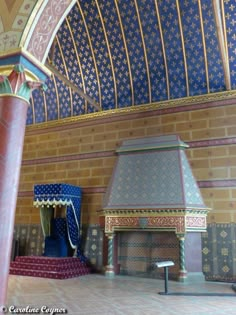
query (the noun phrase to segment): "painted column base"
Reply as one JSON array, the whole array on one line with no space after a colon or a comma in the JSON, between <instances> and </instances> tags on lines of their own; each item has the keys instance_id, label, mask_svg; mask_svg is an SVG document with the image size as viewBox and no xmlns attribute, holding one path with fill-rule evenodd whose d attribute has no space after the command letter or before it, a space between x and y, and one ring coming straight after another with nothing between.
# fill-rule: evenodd
<instances>
[{"instance_id":1,"label":"painted column base","mask_svg":"<svg viewBox=\"0 0 236 315\"><path fill-rule=\"evenodd\" d=\"M105 276L108 277L113 278L115 275L114 266L112 265L107 265L105 269Z\"/></svg>"},{"instance_id":2,"label":"painted column base","mask_svg":"<svg viewBox=\"0 0 236 315\"><path fill-rule=\"evenodd\" d=\"M188 274L186 270L180 270L179 273L178 281L182 282L186 282L188 278Z\"/></svg>"}]
</instances>

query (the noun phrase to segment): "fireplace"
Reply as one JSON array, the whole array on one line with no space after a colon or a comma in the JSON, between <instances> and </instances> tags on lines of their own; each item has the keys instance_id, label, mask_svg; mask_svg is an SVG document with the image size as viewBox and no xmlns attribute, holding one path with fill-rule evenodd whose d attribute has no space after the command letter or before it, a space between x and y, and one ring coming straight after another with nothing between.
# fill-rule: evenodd
<instances>
[{"instance_id":1,"label":"fireplace","mask_svg":"<svg viewBox=\"0 0 236 315\"><path fill-rule=\"evenodd\" d=\"M187 278L186 261L186 253L185 243L188 233L198 233L206 231L206 218L209 210L205 205L195 179L193 175L184 150L189 147L176 135L166 135L168 136L150 137L124 141L117 151L117 159L110 182L105 194L103 206L100 212L100 222L108 239L108 252L107 256L108 263L106 267L106 276L114 276L114 237L117 232L126 231L139 231L168 232L176 235L179 247L177 261L179 280L183 281ZM158 261L164 257L157 257Z\"/></svg>"}]
</instances>

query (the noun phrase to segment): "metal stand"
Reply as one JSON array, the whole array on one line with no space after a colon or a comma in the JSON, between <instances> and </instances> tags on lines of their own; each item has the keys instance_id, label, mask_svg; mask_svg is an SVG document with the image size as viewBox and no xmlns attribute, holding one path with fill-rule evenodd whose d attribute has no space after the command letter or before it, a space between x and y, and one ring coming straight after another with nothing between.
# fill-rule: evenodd
<instances>
[{"instance_id":1,"label":"metal stand","mask_svg":"<svg viewBox=\"0 0 236 315\"><path fill-rule=\"evenodd\" d=\"M165 268L164 266L164 270L165 282L165 294L169 293L168 292L168 266L166 266Z\"/></svg>"},{"instance_id":2,"label":"metal stand","mask_svg":"<svg viewBox=\"0 0 236 315\"><path fill-rule=\"evenodd\" d=\"M165 261L161 262L157 262L156 265L159 268L164 268L164 278L165 282L164 283L165 287L165 291L163 292L159 292L160 295L167 295L168 293L168 267L173 266L174 264L174 262L170 261Z\"/></svg>"}]
</instances>

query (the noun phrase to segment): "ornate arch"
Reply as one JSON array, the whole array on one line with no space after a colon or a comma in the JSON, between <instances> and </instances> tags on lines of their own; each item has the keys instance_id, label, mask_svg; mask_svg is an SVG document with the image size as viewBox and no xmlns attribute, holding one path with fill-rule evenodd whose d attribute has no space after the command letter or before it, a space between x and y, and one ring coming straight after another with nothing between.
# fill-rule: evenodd
<instances>
[{"instance_id":1,"label":"ornate arch","mask_svg":"<svg viewBox=\"0 0 236 315\"><path fill-rule=\"evenodd\" d=\"M29 19L27 24L24 30L20 44L20 47L23 47L25 49L40 62L44 64L53 40L58 29L68 13L76 2L76 0L49 0L44 2L38 7L36 6L34 11Z\"/></svg>"}]
</instances>

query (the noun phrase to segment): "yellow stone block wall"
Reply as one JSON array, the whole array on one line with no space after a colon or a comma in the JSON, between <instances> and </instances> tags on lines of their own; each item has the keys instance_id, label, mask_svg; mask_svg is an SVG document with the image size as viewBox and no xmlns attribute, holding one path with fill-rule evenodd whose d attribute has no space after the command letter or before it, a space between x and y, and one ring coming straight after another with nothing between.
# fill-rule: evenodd
<instances>
[{"instance_id":1,"label":"yellow stone block wall","mask_svg":"<svg viewBox=\"0 0 236 315\"><path fill-rule=\"evenodd\" d=\"M197 104L173 107L163 107L147 111L128 112L124 113L120 112L111 116L89 116L74 122L65 122L61 124L45 124L27 127L25 139L15 223L31 224L40 222L38 209L33 207L33 190L34 184L54 183L59 182L81 186L83 191L82 214L82 222L88 224L98 224L98 215L97 211L101 209L103 196L111 176L116 158L115 151L123 140L169 134L177 134L187 143L191 146L186 152L194 174L199 183L209 182L207 186L200 188L207 207L213 208L208 217L208 222L224 223L231 222L236 222L236 185L233 181L236 177L236 100L231 102L217 101L213 103ZM204 143L196 146L192 145L200 141ZM215 140L220 140L219 144ZM209 141L209 145L205 144Z\"/></svg>"}]
</instances>

